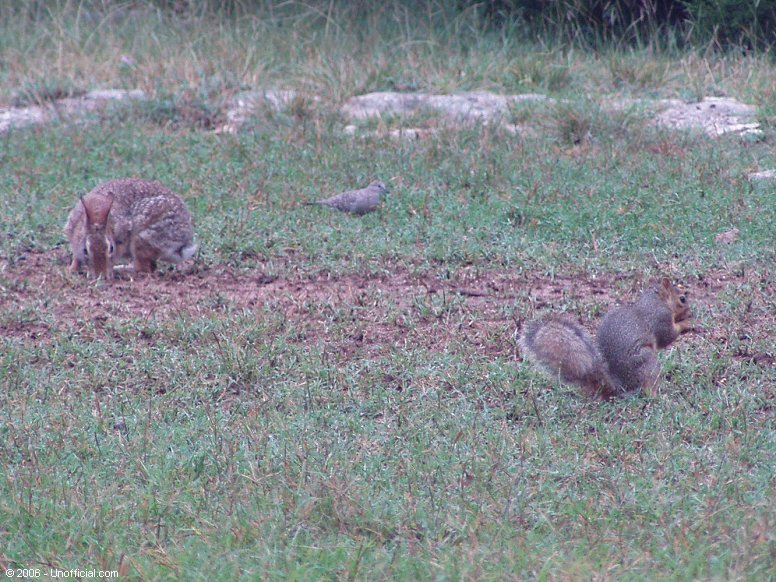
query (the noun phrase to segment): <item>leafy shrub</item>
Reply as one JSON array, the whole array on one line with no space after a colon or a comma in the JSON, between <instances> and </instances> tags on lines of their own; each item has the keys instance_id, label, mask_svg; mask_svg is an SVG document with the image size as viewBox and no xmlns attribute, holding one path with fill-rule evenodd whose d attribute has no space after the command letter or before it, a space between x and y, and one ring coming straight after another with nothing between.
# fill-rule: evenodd
<instances>
[{"instance_id":1,"label":"leafy shrub","mask_svg":"<svg viewBox=\"0 0 776 582\"><path fill-rule=\"evenodd\" d=\"M653 39L660 34L666 33L679 42L692 41L698 43L714 42L719 46L742 46L750 48L761 45L772 46L776 41L776 0L500 0L459 0L459 10L475 10L488 25L500 27L509 21L516 21L528 24L532 32L539 36L551 35L568 40L583 40L587 42L626 41L631 42Z\"/></svg>"},{"instance_id":2,"label":"leafy shrub","mask_svg":"<svg viewBox=\"0 0 776 582\"><path fill-rule=\"evenodd\" d=\"M689 14L683 2L676 0L494 0L476 3L463 0L459 5L476 6L482 17L489 23L500 27L509 19L520 19L531 25L532 30L540 34L547 33L563 36L569 39L602 40L636 40L653 34L669 26L683 26Z\"/></svg>"},{"instance_id":3,"label":"leafy shrub","mask_svg":"<svg viewBox=\"0 0 776 582\"><path fill-rule=\"evenodd\" d=\"M714 41L723 46L738 45L750 48L763 44L773 46L776 41L776 0L686 0L685 4L692 20L695 38Z\"/></svg>"}]
</instances>

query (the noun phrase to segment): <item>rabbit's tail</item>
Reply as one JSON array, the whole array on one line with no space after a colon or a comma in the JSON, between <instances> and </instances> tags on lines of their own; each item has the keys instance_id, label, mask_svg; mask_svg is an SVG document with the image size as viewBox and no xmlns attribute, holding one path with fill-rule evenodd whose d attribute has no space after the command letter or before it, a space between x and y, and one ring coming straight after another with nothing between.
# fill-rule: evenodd
<instances>
[{"instance_id":1,"label":"rabbit's tail","mask_svg":"<svg viewBox=\"0 0 776 582\"><path fill-rule=\"evenodd\" d=\"M159 258L175 264L193 257L198 249L198 245L194 243L189 243L189 244L174 248L169 248L162 252Z\"/></svg>"},{"instance_id":2,"label":"rabbit's tail","mask_svg":"<svg viewBox=\"0 0 776 582\"><path fill-rule=\"evenodd\" d=\"M192 258L195 254L198 248L198 245L194 243L190 243L190 244L181 248L180 251L181 260L186 260Z\"/></svg>"}]
</instances>

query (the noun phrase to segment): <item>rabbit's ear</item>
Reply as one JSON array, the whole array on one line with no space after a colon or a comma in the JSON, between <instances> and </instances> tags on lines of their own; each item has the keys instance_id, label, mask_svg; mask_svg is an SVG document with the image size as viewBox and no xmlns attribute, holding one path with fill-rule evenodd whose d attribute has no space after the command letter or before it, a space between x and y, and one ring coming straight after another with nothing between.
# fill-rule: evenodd
<instances>
[{"instance_id":1,"label":"rabbit's ear","mask_svg":"<svg viewBox=\"0 0 776 582\"><path fill-rule=\"evenodd\" d=\"M113 196L110 196L107 201L101 204L87 203L82 196L80 200L85 212L87 227L104 226L107 222L108 216L112 207L113 201Z\"/></svg>"},{"instance_id":2,"label":"rabbit's ear","mask_svg":"<svg viewBox=\"0 0 776 582\"><path fill-rule=\"evenodd\" d=\"M84 200L83 196L80 197L80 202L84 210L85 215L86 219L86 224L88 228L93 222L92 215L89 207Z\"/></svg>"},{"instance_id":3,"label":"rabbit's ear","mask_svg":"<svg viewBox=\"0 0 776 582\"><path fill-rule=\"evenodd\" d=\"M108 203L104 206L104 210L103 213L101 217L101 221L102 223L106 223L114 201L114 199L113 195L110 195Z\"/></svg>"}]
</instances>

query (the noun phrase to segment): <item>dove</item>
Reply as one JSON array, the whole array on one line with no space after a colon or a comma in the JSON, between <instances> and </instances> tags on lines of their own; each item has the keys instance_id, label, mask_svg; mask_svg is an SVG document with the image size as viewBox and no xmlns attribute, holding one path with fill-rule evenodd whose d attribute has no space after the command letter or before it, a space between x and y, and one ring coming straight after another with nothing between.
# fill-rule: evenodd
<instances>
[{"instance_id":1,"label":"dove","mask_svg":"<svg viewBox=\"0 0 776 582\"><path fill-rule=\"evenodd\" d=\"M362 215L374 211L378 206L382 197L389 192L384 183L375 179L365 188L356 190L346 191L328 198L306 202L307 205L317 205L326 206L342 212L358 215Z\"/></svg>"}]
</instances>

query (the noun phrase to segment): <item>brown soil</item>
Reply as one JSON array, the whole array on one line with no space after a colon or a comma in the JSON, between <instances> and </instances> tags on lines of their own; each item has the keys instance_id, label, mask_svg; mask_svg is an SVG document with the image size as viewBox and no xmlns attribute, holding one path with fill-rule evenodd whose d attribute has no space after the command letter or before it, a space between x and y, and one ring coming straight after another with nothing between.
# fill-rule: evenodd
<instances>
[{"instance_id":1,"label":"brown soil","mask_svg":"<svg viewBox=\"0 0 776 582\"><path fill-rule=\"evenodd\" d=\"M87 327L102 328L106 322L146 320L159 322L182 316L196 317L248 313L260 320L270 314L280 314L299 331L298 340L308 342L324 341L343 356L366 349L376 351L405 343L444 349L456 346L486 356L519 357L514 331L539 310L582 305L593 314L621 301L631 301L646 282L618 275L592 277L569 272L551 277L531 271L483 271L472 268L459 269L449 280L430 274L412 274L404 267L389 264L380 274L299 274L291 267L282 270L293 275L270 276L260 260L252 271L238 271L227 266L207 268L190 263L149 275L133 276L131 272L120 273L112 283L96 282L67 271L68 258L61 250L42 253L29 253L13 261L0 260L0 333L34 342L45 342L65 329L77 333ZM740 340L771 337L776 329L776 314L768 310L776 287L768 272L710 272L682 283L689 289L695 316L706 317L693 335L704 337L706 342L728 344L732 332ZM751 321L743 321L719 306L717 296L730 286L747 290ZM755 350L752 354L740 349L735 355L772 366L773 354ZM338 332L331 336L332 321L339 322ZM408 326L403 315L412 316Z\"/></svg>"}]
</instances>

